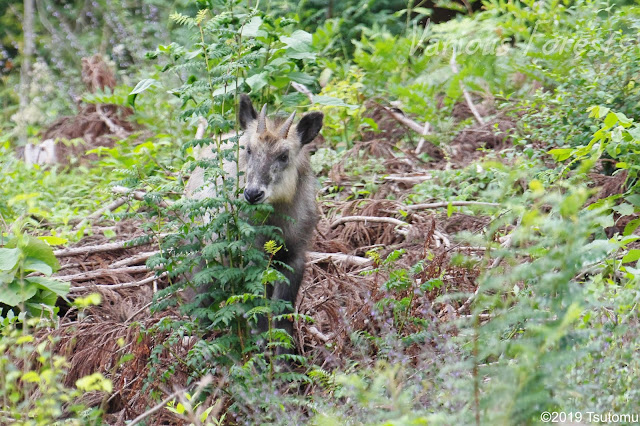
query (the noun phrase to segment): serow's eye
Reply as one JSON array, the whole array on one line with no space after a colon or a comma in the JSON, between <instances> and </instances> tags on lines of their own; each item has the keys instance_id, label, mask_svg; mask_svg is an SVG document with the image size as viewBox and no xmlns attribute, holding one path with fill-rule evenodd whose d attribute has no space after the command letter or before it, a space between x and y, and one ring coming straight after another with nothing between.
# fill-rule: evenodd
<instances>
[{"instance_id":1,"label":"serow's eye","mask_svg":"<svg viewBox=\"0 0 640 426\"><path fill-rule=\"evenodd\" d=\"M283 163L285 163L287 162L289 157L288 158L288 153L282 153L278 158L279 161Z\"/></svg>"}]
</instances>

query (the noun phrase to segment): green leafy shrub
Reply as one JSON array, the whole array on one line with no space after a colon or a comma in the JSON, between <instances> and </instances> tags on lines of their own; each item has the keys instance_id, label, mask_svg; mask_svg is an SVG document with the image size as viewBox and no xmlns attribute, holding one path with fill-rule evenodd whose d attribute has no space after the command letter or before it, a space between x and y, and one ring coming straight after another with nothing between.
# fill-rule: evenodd
<instances>
[{"instance_id":1,"label":"green leafy shrub","mask_svg":"<svg viewBox=\"0 0 640 426\"><path fill-rule=\"evenodd\" d=\"M518 68L532 80L537 80L551 90L539 90L531 100L524 100L522 104L525 132L534 140L540 141L552 147L586 145L597 128L597 123L587 113L587 109L594 105L600 105L638 120L637 108L640 103L640 89L637 83L640 49L635 33L638 23L638 7L620 6L597 0L588 0L576 3L569 10L560 2L541 11L537 9L534 21L533 7L523 4L508 7L510 12L505 22L506 31L523 34L521 47L526 59ZM531 24L530 34L521 31L525 24Z\"/></svg>"},{"instance_id":2,"label":"green leafy shrub","mask_svg":"<svg viewBox=\"0 0 640 426\"><path fill-rule=\"evenodd\" d=\"M64 357L54 354L48 349L53 340L49 338L39 342L28 331L30 327L48 326L37 319L25 320L24 314L15 317L11 311L5 318L0 317L0 399L1 403L0 420L3 424L26 425L50 425L59 422L72 425L99 424L101 412L97 409L90 409L79 402L79 398L88 392L97 391L111 393L113 384L98 373L78 379L74 388L69 388L64 385L68 364Z\"/></svg>"},{"instance_id":3,"label":"green leafy shrub","mask_svg":"<svg viewBox=\"0 0 640 426\"><path fill-rule=\"evenodd\" d=\"M59 264L50 246L40 239L16 231L16 235L0 247L0 305L10 308L16 307L23 311L27 311L35 316L41 314L44 308L53 311L57 298L66 296L71 284L50 278L51 274L59 269ZM31 273L39 273L45 276L35 276Z\"/></svg>"},{"instance_id":4,"label":"green leafy shrub","mask_svg":"<svg viewBox=\"0 0 640 426\"><path fill-rule=\"evenodd\" d=\"M293 314L284 314L287 302L267 298L267 286L285 278L275 268L273 257L282 246L282 237L276 228L262 224L273 208L266 204L250 205L238 196L242 190L237 176L228 175L223 168L223 162L237 162L239 157L238 127L234 119L237 94L250 91L257 99L283 106L298 105L305 95L285 92L293 80L313 87L314 80L304 73L305 65L316 58L310 47L310 35L293 28L294 21L284 18L276 18L237 6L235 1L225 1L217 10L202 9L193 17L178 13L172 14L172 20L190 30L198 41L191 46L172 44L160 47L150 56L166 63L162 70L169 75L186 73L189 77L178 82L170 92L181 101L182 109L178 118L194 125L203 117L207 120L210 136L184 142L182 149L188 154L195 147L212 150L214 158L187 162L183 169L188 173L199 167L205 169L205 180L215 183L215 196L200 200L179 198L169 207L160 207L159 199L185 192L181 181L160 184L144 177L129 176L126 185L142 185L153 189L143 203L150 213L146 225L150 232L166 234L161 238L161 254L148 260L149 267L161 266L167 270L171 285L156 294L157 310L180 302L183 311L191 316L189 321L158 324L160 329L173 332L164 347L156 347L151 360L186 334L205 338L197 340L186 359L179 361L187 366L192 380L208 374L221 375L234 385L230 390L231 403L230 414L236 415L250 409L252 417L259 414L251 408L258 387L272 395L279 386L296 386L309 380L305 375L282 368L285 363L305 363L304 358L286 352L292 345L292 338L283 330L272 327L262 333L254 333L259 318L278 320L298 318ZM281 400L260 401L261 410L279 417ZM152 364L150 376L166 379L171 373L171 367L161 372ZM258 234L270 240L264 248L253 245ZM182 300L182 289L194 289L195 297Z\"/></svg>"}]
</instances>

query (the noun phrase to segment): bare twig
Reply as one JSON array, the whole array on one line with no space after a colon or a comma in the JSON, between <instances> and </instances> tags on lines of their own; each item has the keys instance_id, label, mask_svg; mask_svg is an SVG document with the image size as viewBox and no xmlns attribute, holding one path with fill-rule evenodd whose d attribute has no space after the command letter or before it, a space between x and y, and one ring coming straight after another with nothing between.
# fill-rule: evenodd
<instances>
[{"instance_id":1,"label":"bare twig","mask_svg":"<svg viewBox=\"0 0 640 426\"><path fill-rule=\"evenodd\" d=\"M430 131L430 123L426 121L423 130L421 134L421 137L419 141L415 150L415 154L417 155L421 152L426 141L425 137Z\"/></svg>"},{"instance_id":2,"label":"bare twig","mask_svg":"<svg viewBox=\"0 0 640 426\"><path fill-rule=\"evenodd\" d=\"M134 265L140 262L145 261L154 255L161 251L152 251L150 252L144 252L128 258L112 263L108 268L117 268L130 265Z\"/></svg>"},{"instance_id":3,"label":"bare twig","mask_svg":"<svg viewBox=\"0 0 640 426\"><path fill-rule=\"evenodd\" d=\"M435 236L442 241L442 243L445 247L446 248L450 247L451 245L450 241L444 234L437 230L434 230L433 232L434 236Z\"/></svg>"},{"instance_id":4,"label":"bare twig","mask_svg":"<svg viewBox=\"0 0 640 426\"><path fill-rule=\"evenodd\" d=\"M329 336L324 334L318 330L315 326L312 326L308 328L309 333L319 341L322 343L326 343L331 340L334 336L332 332Z\"/></svg>"},{"instance_id":5,"label":"bare twig","mask_svg":"<svg viewBox=\"0 0 640 426\"><path fill-rule=\"evenodd\" d=\"M167 403L171 401L179 395L188 390L189 389L180 389L175 391L155 406L136 417L132 422L127 425L129 426L133 426L139 423L146 418L165 407Z\"/></svg>"},{"instance_id":6,"label":"bare twig","mask_svg":"<svg viewBox=\"0 0 640 426\"><path fill-rule=\"evenodd\" d=\"M391 108L381 105L382 108L393 118L397 121L405 126L421 135L425 135L424 130L428 123L424 125L422 125L409 118L403 114Z\"/></svg>"},{"instance_id":7,"label":"bare twig","mask_svg":"<svg viewBox=\"0 0 640 426\"><path fill-rule=\"evenodd\" d=\"M466 251L484 251L491 250L491 248L490 247L472 246L455 246L451 248L453 249L451 250Z\"/></svg>"},{"instance_id":8,"label":"bare twig","mask_svg":"<svg viewBox=\"0 0 640 426\"><path fill-rule=\"evenodd\" d=\"M111 188L112 192L122 194L126 194L130 197L139 201L143 201L146 194L144 191L137 190L133 190L125 187L116 185ZM157 204L161 207L169 207L172 203L169 201L162 200Z\"/></svg>"},{"instance_id":9,"label":"bare twig","mask_svg":"<svg viewBox=\"0 0 640 426\"><path fill-rule=\"evenodd\" d=\"M80 247L66 248L53 251L56 257L65 257L85 254L89 254L113 251L123 249L149 244L151 243L141 243L134 240L127 240L118 242Z\"/></svg>"},{"instance_id":10,"label":"bare twig","mask_svg":"<svg viewBox=\"0 0 640 426\"><path fill-rule=\"evenodd\" d=\"M319 262L332 261L350 264L357 266L365 266L370 264L372 260L357 256L349 255L342 253L330 253L308 252L307 255L309 259L308 264L321 263Z\"/></svg>"},{"instance_id":11,"label":"bare twig","mask_svg":"<svg viewBox=\"0 0 640 426\"><path fill-rule=\"evenodd\" d=\"M113 290L133 287L137 287L142 286L149 283L154 282L162 278L166 275L166 271L158 276L153 275L142 280L135 282L124 283L108 285L99 285L81 286L71 287L70 292L75 292L94 289L99 288L104 288Z\"/></svg>"},{"instance_id":12,"label":"bare twig","mask_svg":"<svg viewBox=\"0 0 640 426\"><path fill-rule=\"evenodd\" d=\"M466 102L474 117L479 124L484 125L484 121L473 102L469 93L466 89L461 79L459 84ZM451 68L454 74L459 74L459 70L458 66L456 62L456 51L454 47L450 63Z\"/></svg>"},{"instance_id":13,"label":"bare twig","mask_svg":"<svg viewBox=\"0 0 640 426\"><path fill-rule=\"evenodd\" d=\"M368 222L383 223L387 223L392 224L397 226L395 227L408 227L409 224L394 218L388 217L366 216L344 216L334 221L331 225L332 229L344 223L357 221L366 223ZM404 236L408 235L409 232L408 229L404 229L396 228L396 232Z\"/></svg>"},{"instance_id":14,"label":"bare twig","mask_svg":"<svg viewBox=\"0 0 640 426\"><path fill-rule=\"evenodd\" d=\"M56 279L62 281L84 281L95 278L102 277L107 277L122 273L140 273L149 271L145 264L138 266L132 266L120 268L104 268L75 274L59 276L52 276Z\"/></svg>"},{"instance_id":15,"label":"bare twig","mask_svg":"<svg viewBox=\"0 0 640 426\"><path fill-rule=\"evenodd\" d=\"M121 194L125 194L137 200L143 200L146 193L143 191L136 191L129 188L127 188L123 186L116 185L111 188L111 191L115 193ZM122 197L126 199L128 197Z\"/></svg>"},{"instance_id":16,"label":"bare twig","mask_svg":"<svg viewBox=\"0 0 640 426\"><path fill-rule=\"evenodd\" d=\"M109 204L97 210L93 213L82 220L74 227L74 230L78 230L88 222L92 222L98 219L106 212L110 212L116 209L126 203L128 197L120 197Z\"/></svg>"},{"instance_id":17,"label":"bare twig","mask_svg":"<svg viewBox=\"0 0 640 426\"><path fill-rule=\"evenodd\" d=\"M484 202L472 201L448 201L450 202L430 203L426 203L410 205L403 206L402 209L406 211L418 210L449 207L449 205L454 206L483 206L498 207L501 205L497 203Z\"/></svg>"},{"instance_id":18,"label":"bare twig","mask_svg":"<svg viewBox=\"0 0 640 426\"><path fill-rule=\"evenodd\" d=\"M130 134L123 128L111 120L103 110L102 111L101 105L97 104L96 106L96 110L101 119L107 126L111 132L121 139L126 139Z\"/></svg>"},{"instance_id":19,"label":"bare twig","mask_svg":"<svg viewBox=\"0 0 640 426\"><path fill-rule=\"evenodd\" d=\"M409 224L400 220L394 218L388 217L366 216L345 216L339 218L332 223L330 227L334 228L344 223L357 221L362 222L370 222L387 223L392 224L398 226L408 226Z\"/></svg>"},{"instance_id":20,"label":"bare twig","mask_svg":"<svg viewBox=\"0 0 640 426\"><path fill-rule=\"evenodd\" d=\"M432 176L428 174L422 174L420 175L392 175L384 176L384 180L388 181L399 182L410 184L416 184L432 179Z\"/></svg>"}]
</instances>

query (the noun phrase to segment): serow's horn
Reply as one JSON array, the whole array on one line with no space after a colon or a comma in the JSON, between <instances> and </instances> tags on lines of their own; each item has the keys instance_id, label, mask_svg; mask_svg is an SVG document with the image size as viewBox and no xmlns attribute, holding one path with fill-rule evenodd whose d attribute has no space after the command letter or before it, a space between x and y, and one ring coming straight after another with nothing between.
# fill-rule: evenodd
<instances>
[{"instance_id":1,"label":"serow's horn","mask_svg":"<svg viewBox=\"0 0 640 426\"><path fill-rule=\"evenodd\" d=\"M262 133L266 131L266 118L267 104L264 104L258 118L257 132L258 134Z\"/></svg>"},{"instance_id":2,"label":"serow's horn","mask_svg":"<svg viewBox=\"0 0 640 426\"><path fill-rule=\"evenodd\" d=\"M279 134L280 138L285 139L288 135L289 131L295 117L296 113L295 110L289 117L282 125L280 128Z\"/></svg>"}]
</instances>

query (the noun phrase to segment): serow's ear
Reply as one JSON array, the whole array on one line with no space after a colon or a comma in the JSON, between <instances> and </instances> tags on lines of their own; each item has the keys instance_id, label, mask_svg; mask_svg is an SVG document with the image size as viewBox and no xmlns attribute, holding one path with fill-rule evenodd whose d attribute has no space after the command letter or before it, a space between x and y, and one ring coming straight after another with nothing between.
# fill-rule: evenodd
<instances>
[{"instance_id":1,"label":"serow's ear","mask_svg":"<svg viewBox=\"0 0 640 426\"><path fill-rule=\"evenodd\" d=\"M238 119L240 126L242 130L246 130L248 126L253 120L257 119L257 113L252 104L249 96L245 94L241 94L238 107Z\"/></svg>"},{"instance_id":2,"label":"serow's ear","mask_svg":"<svg viewBox=\"0 0 640 426\"><path fill-rule=\"evenodd\" d=\"M300 139L301 144L304 145L312 141L318 134L322 127L323 123L323 112L314 111L309 113L302 117L302 118L295 128Z\"/></svg>"}]
</instances>

